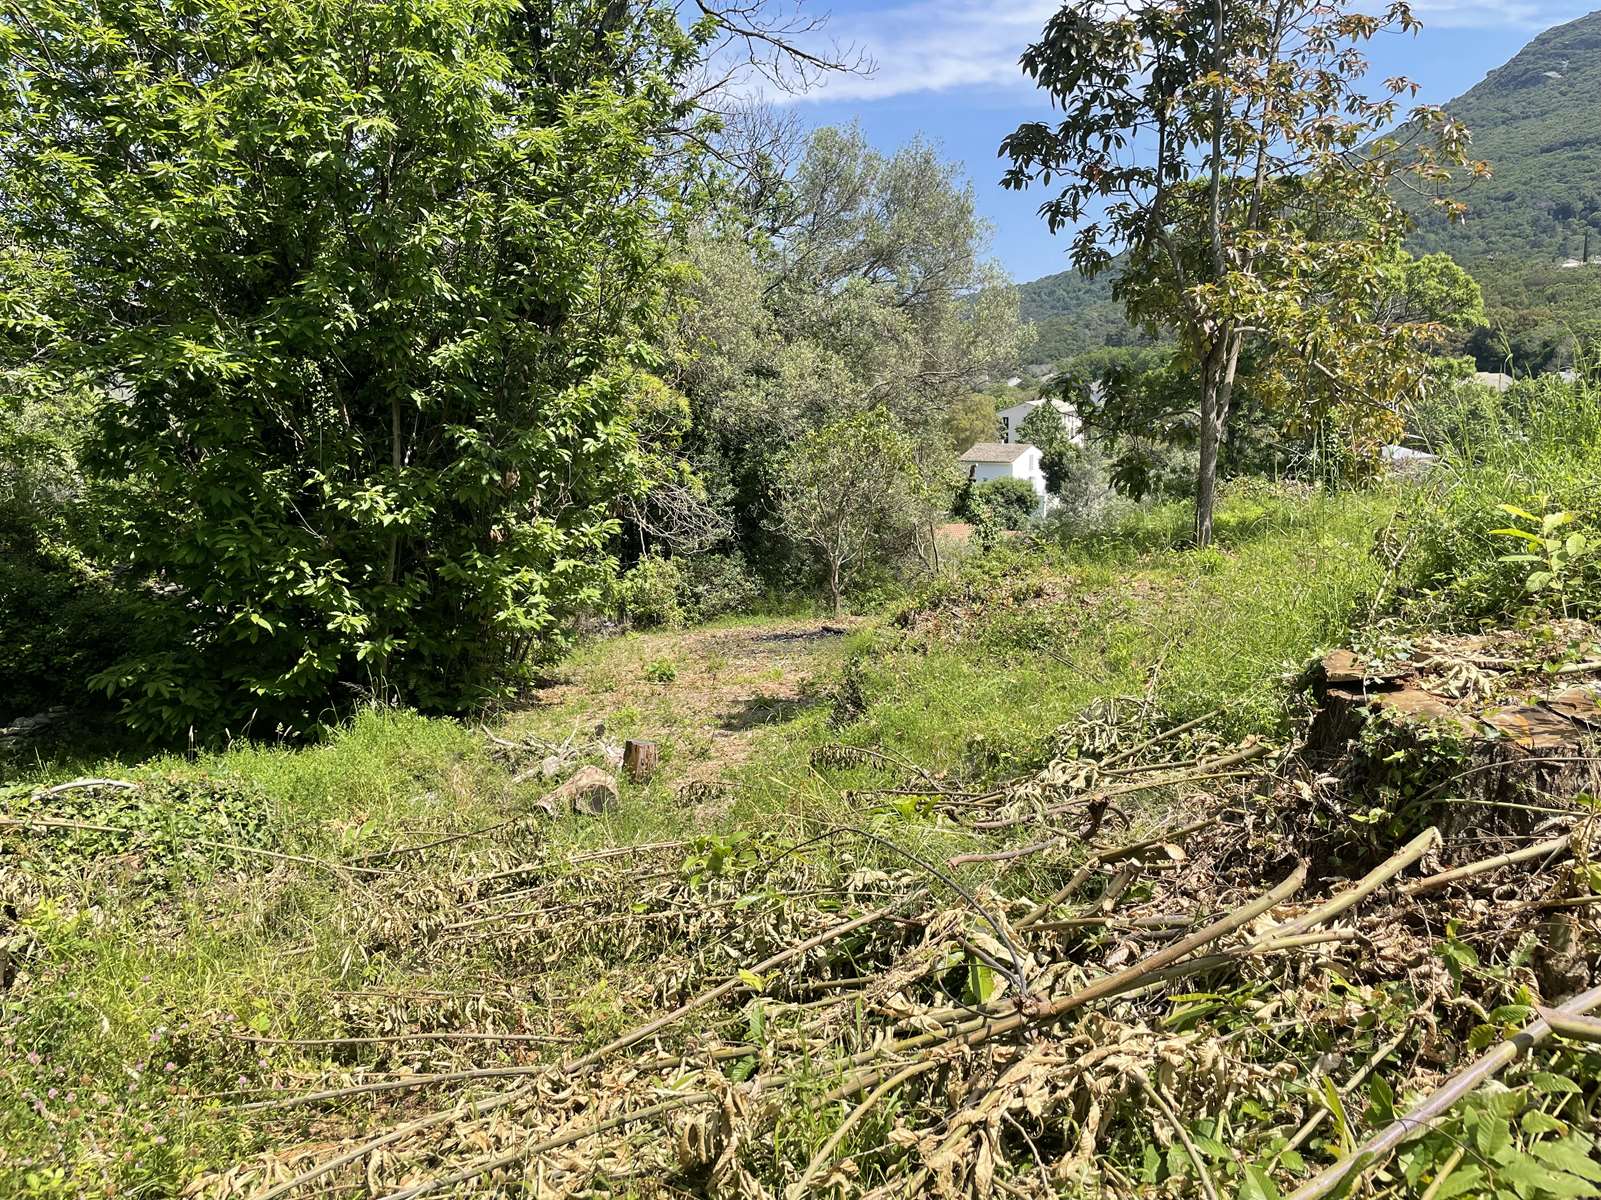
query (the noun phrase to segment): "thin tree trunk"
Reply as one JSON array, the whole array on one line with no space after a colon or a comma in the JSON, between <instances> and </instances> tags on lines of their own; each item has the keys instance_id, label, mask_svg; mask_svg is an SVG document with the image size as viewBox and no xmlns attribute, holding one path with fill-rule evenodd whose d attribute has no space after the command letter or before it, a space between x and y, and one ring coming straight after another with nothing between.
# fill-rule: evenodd
<instances>
[{"instance_id":1,"label":"thin tree trunk","mask_svg":"<svg viewBox=\"0 0 1601 1200\"><path fill-rule=\"evenodd\" d=\"M835 561L830 561L829 581L833 615L837 617L841 610L840 565Z\"/></svg>"},{"instance_id":2,"label":"thin tree trunk","mask_svg":"<svg viewBox=\"0 0 1601 1200\"><path fill-rule=\"evenodd\" d=\"M1216 480L1221 428L1219 414L1221 374L1221 348L1217 348L1204 360L1199 427L1199 461L1196 493L1195 538L1197 546L1205 547L1211 544L1216 497Z\"/></svg>"}]
</instances>

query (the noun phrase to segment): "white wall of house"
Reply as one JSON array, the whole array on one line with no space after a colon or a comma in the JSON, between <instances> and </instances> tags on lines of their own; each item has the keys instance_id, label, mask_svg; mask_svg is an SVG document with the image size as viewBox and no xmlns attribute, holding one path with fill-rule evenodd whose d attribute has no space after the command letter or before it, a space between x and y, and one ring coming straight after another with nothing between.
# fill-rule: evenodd
<instances>
[{"instance_id":1,"label":"white wall of house","mask_svg":"<svg viewBox=\"0 0 1601 1200\"><path fill-rule=\"evenodd\" d=\"M997 414L999 423L999 440L1006 444L1013 444L1020 440L1019 430L1024 420L1045 401L1041 400L1030 400L999 410ZM1050 402L1062 419L1064 429L1075 442L1081 438L1081 424L1073 407L1060 399L1053 398Z\"/></svg>"},{"instance_id":2,"label":"white wall of house","mask_svg":"<svg viewBox=\"0 0 1601 1200\"><path fill-rule=\"evenodd\" d=\"M1037 448L1030 445L1020 457L1009 463L990 463L984 462L967 464L971 470L970 478L977 482L985 482L997 479L1012 478L1022 479L1030 483L1043 504L1046 494L1046 480L1041 466L1042 452Z\"/></svg>"}]
</instances>

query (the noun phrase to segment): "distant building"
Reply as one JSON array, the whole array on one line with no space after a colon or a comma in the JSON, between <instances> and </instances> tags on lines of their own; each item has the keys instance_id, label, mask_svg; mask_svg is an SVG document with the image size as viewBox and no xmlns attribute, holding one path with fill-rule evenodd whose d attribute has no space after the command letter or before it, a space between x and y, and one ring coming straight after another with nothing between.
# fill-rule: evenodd
<instances>
[{"instance_id":1,"label":"distant building","mask_svg":"<svg viewBox=\"0 0 1601 1200\"><path fill-rule=\"evenodd\" d=\"M1018 432L1024 420L1034 411L1048 402L1042 399L1028 400L998 411L1000 443L1008 445L1017 442L1020 436ZM1060 416L1065 430L1074 442L1082 441L1081 424L1074 407L1059 398L1052 398L1049 402Z\"/></svg>"},{"instance_id":2,"label":"distant building","mask_svg":"<svg viewBox=\"0 0 1601 1200\"><path fill-rule=\"evenodd\" d=\"M1475 381L1498 392L1505 392L1514 382L1513 376L1499 372L1481 372L1475 372Z\"/></svg>"},{"instance_id":3,"label":"distant building","mask_svg":"<svg viewBox=\"0 0 1601 1200\"><path fill-rule=\"evenodd\" d=\"M958 462L966 468L968 479L976 483L1008 478L1025 480L1032 486L1040 501L1040 511L1044 510L1047 492L1045 476L1041 465L1042 453L1037 447L1024 443L980 442L959 455Z\"/></svg>"}]
</instances>

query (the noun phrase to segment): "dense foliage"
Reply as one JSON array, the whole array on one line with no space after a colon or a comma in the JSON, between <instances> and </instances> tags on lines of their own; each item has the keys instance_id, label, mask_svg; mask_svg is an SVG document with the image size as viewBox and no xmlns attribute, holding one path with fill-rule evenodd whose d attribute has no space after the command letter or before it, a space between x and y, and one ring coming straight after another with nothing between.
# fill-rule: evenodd
<instances>
[{"instance_id":1,"label":"dense foliage","mask_svg":"<svg viewBox=\"0 0 1601 1200\"><path fill-rule=\"evenodd\" d=\"M689 399L695 436L686 451L706 489L706 504L721 514L729 544L777 583L805 580L814 557L792 523L779 519L782 478L795 447L817 430L867 414L909 444L924 476L974 440L994 436L994 401L975 398L976 388L1017 359L1025 344L1015 295L981 257L988 231L976 214L972 191L928 145L916 141L887 157L870 148L858 130L823 128L801 143L771 152L772 186L744 196L690 242L686 309L673 337L671 383Z\"/></svg>"},{"instance_id":2,"label":"dense foliage","mask_svg":"<svg viewBox=\"0 0 1601 1200\"><path fill-rule=\"evenodd\" d=\"M385 0L335 5L267 0L136 1L111 7L71 0L0 19L6 62L0 157L6 253L31 271L8 272L1 302L13 351L35 379L96 396L86 458L100 480L108 560L142 589L145 606L129 655L100 677L138 727L157 734L234 725L305 727L340 685L396 693L429 708L485 696L532 640L555 634L563 615L599 593L615 503L639 478L630 420L663 290L653 140L681 111L677 84L697 53L671 7L546 0Z\"/></svg>"},{"instance_id":3,"label":"dense foliage","mask_svg":"<svg viewBox=\"0 0 1601 1200\"><path fill-rule=\"evenodd\" d=\"M1501 397L1466 392L1463 417L1448 427L1437 446L1445 461L1418 496L1409 515L1409 558L1418 583L1413 601L1423 619L1448 622L1500 621L1514 615L1598 617L1601 613L1601 433L1601 380L1588 370L1571 382L1552 376L1517 383Z\"/></svg>"}]
</instances>

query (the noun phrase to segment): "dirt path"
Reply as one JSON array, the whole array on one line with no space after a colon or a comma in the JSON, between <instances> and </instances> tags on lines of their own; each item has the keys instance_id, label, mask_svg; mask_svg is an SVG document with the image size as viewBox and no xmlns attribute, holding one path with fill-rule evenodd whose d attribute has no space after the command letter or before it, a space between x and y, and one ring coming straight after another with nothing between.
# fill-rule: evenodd
<instances>
[{"instance_id":1,"label":"dirt path","mask_svg":"<svg viewBox=\"0 0 1601 1200\"><path fill-rule=\"evenodd\" d=\"M755 623L624 636L587 646L559 665L548 684L537 691L532 705L507 719L509 731L556 741L576 731L581 738L603 724L608 738L643 737L660 742L669 782L674 786L718 778L748 757L752 743L764 728L786 722L819 701L819 692L843 638L855 624L850 619L774 619Z\"/></svg>"}]
</instances>

